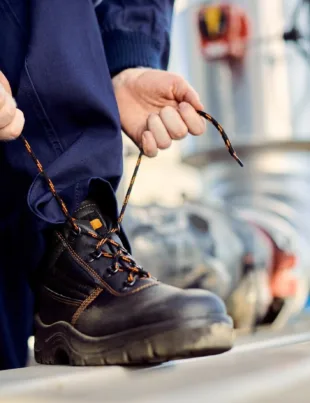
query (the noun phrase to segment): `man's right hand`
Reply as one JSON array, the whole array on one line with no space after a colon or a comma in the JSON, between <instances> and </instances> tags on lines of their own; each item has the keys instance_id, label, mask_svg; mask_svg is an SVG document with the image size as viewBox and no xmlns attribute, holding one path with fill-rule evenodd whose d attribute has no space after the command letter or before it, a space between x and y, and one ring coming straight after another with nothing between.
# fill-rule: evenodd
<instances>
[{"instance_id":1,"label":"man's right hand","mask_svg":"<svg viewBox=\"0 0 310 403\"><path fill-rule=\"evenodd\" d=\"M23 112L18 109L15 101L12 95L11 89L8 81L2 72L0 70L0 141L7 141L16 139L22 132L24 125L25 121L24 117Z\"/></svg>"}]
</instances>

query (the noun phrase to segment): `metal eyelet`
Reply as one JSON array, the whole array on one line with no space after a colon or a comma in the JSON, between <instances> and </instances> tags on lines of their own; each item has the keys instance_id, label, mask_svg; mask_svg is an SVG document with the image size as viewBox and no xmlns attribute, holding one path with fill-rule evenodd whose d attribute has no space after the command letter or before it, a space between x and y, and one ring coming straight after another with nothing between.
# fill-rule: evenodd
<instances>
[{"instance_id":1,"label":"metal eyelet","mask_svg":"<svg viewBox=\"0 0 310 403\"><path fill-rule=\"evenodd\" d=\"M111 266L113 267L109 267L107 270L108 274L111 276L116 274L119 270L118 268L114 266L115 267Z\"/></svg>"},{"instance_id":2,"label":"metal eyelet","mask_svg":"<svg viewBox=\"0 0 310 403\"><path fill-rule=\"evenodd\" d=\"M89 258L88 263L92 263L94 260L98 260L102 255L102 251L96 252L98 251L95 251L91 253L90 256L90 260Z\"/></svg>"},{"instance_id":3,"label":"metal eyelet","mask_svg":"<svg viewBox=\"0 0 310 403\"><path fill-rule=\"evenodd\" d=\"M124 255L128 256L129 254L128 250L123 247L120 248L122 249L120 249Z\"/></svg>"},{"instance_id":4,"label":"metal eyelet","mask_svg":"<svg viewBox=\"0 0 310 403\"><path fill-rule=\"evenodd\" d=\"M122 289L125 289L129 287L131 287L136 283L136 279L135 276L131 282L127 281L125 281L123 285L124 285L124 288Z\"/></svg>"},{"instance_id":5,"label":"metal eyelet","mask_svg":"<svg viewBox=\"0 0 310 403\"><path fill-rule=\"evenodd\" d=\"M75 237L76 235L76 237L81 235L82 229L81 231L81 227L77 226L78 229L77 230L74 228L71 229L71 233L72 232Z\"/></svg>"},{"instance_id":6,"label":"metal eyelet","mask_svg":"<svg viewBox=\"0 0 310 403\"><path fill-rule=\"evenodd\" d=\"M99 252L95 251L94 251L92 255L94 258L94 259L98 260L102 255L102 251L97 251Z\"/></svg>"}]
</instances>

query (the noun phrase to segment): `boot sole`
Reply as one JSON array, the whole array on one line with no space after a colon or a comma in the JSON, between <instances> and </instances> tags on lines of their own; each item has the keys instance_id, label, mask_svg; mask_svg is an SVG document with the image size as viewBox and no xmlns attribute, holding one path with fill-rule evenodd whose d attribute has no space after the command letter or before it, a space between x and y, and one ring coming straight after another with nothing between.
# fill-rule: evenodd
<instances>
[{"instance_id":1,"label":"boot sole","mask_svg":"<svg viewBox=\"0 0 310 403\"><path fill-rule=\"evenodd\" d=\"M35 319L36 326L35 345L35 358L38 363L44 364L84 366L111 365L137 365L161 363L171 360L206 356L224 353L232 348L234 337L234 332L231 318L226 315L217 315L203 319L194 319L177 323L167 322L141 327L112 335L100 337L91 337L83 334L77 330L70 324L66 322L57 322L51 325L45 325L37 315Z\"/></svg>"}]
</instances>

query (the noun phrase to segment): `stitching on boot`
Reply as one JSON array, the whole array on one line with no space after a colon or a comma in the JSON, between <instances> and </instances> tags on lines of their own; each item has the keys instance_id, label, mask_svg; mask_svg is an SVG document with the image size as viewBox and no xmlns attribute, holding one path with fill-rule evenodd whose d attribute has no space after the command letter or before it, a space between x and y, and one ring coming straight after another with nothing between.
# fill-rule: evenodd
<instances>
[{"instance_id":1,"label":"stitching on boot","mask_svg":"<svg viewBox=\"0 0 310 403\"><path fill-rule=\"evenodd\" d=\"M158 284L158 282L151 283L146 285L144 285L130 292L122 294L116 291L99 276L98 275L90 266L86 264L80 256L68 245L68 247L74 258L84 267L89 271L91 271L100 282L104 288L106 288L112 295L120 297L123 297L134 294L144 289Z\"/></svg>"},{"instance_id":2,"label":"stitching on boot","mask_svg":"<svg viewBox=\"0 0 310 403\"><path fill-rule=\"evenodd\" d=\"M50 294L51 298L52 298L58 301L69 305L78 306L80 305L80 301L70 299L67 297L61 295L57 293L45 286L44 285L44 289Z\"/></svg>"},{"instance_id":3,"label":"stitching on boot","mask_svg":"<svg viewBox=\"0 0 310 403\"><path fill-rule=\"evenodd\" d=\"M99 281L102 286L108 290L111 294L115 296L122 297L134 294L142 290L143 289L148 288L155 285L158 285L158 282L154 281L154 283L147 284L140 287L128 293L121 294L116 291L105 282L90 266L86 264L80 256L74 251L61 234L57 232L57 234L64 244L67 247L73 258L93 276Z\"/></svg>"},{"instance_id":4,"label":"stitching on boot","mask_svg":"<svg viewBox=\"0 0 310 403\"><path fill-rule=\"evenodd\" d=\"M95 207L93 208L97 207L96 204L92 203L93 204L88 204L82 207L78 208L75 212L75 214L81 211L82 210L83 210L90 207Z\"/></svg>"},{"instance_id":5,"label":"stitching on boot","mask_svg":"<svg viewBox=\"0 0 310 403\"><path fill-rule=\"evenodd\" d=\"M74 314L71 321L72 326L76 326L75 325L80 316L91 303L103 292L103 289L99 287L93 290L93 291L82 303L78 308Z\"/></svg>"},{"instance_id":6,"label":"stitching on boot","mask_svg":"<svg viewBox=\"0 0 310 403\"><path fill-rule=\"evenodd\" d=\"M90 266L86 264L80 256L68 245L68 248L74 259L79 263L87 270L92 273L99 280L103 287L107 289L112 295L120 297L123 297L134 294L144 289L158 284L158 282L151 283L146 285L144 285L130 292L122 294L117 292L98 275Z\"/></svg>"},{"instance_id":7,"label":"stitching on boot","mask_svg":"<svg viewBox=\"0 0 310 403\"><path fill-rule=\"evenodd\" d=\"M62 241L73 257L79 263L93 276L104 286L105 286L105 284L99 275L89 266L85 263L81 257L77 254L76 253L66 241L64 237L59 233L57 231L57 234Z\"/></svg>"}]
</instances>

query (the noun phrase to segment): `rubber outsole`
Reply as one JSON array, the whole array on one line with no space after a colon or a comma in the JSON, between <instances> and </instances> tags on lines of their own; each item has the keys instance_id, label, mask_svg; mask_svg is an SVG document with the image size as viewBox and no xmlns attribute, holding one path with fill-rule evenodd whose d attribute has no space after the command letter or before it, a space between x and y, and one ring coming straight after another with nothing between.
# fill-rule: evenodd
<instances>
[{"instance_id":1,"label":"rubber outsole","mask_svg":"<svg viewBox=\"0 0 310 403\"><path fill-rule=\"evenodd\" d=\"M51 325L45 325L37 315L35 321L36 325L35 346L35 358L38 363L56 365L92 366L105 365L134 365L157 364L172 360L221 354L231 349L234 341L234 332L231 319L226 315L218 316L207 319L194 319L179 323L161 323L119 333L114 335L99 337L91 337L83 334L77 330L70 324L66 322L57 322Z\"/></svg>"}]
</instances>

